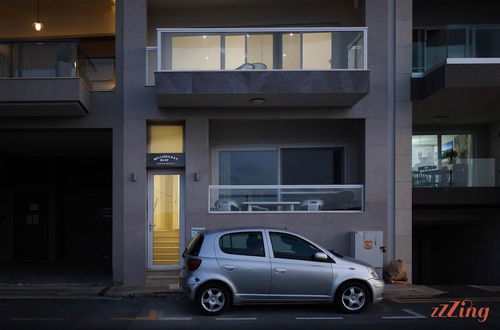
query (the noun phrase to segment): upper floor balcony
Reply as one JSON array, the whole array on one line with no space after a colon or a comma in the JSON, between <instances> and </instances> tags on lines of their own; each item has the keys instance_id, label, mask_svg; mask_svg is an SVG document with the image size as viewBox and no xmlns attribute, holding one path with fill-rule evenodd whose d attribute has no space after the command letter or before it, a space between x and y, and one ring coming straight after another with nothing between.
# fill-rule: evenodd
<instances>
[{"instance_id":1,"label":"upper floor balcony","mask_svg":"<svg viewBox=\"0 0 500 330\"><path fill-rule=\"evenodd\" d=\"M415 28L413 32L413 59L412 100L425 100L430 97L443 104L460 104L469 106L478 105L485 107L499 104L497 96L500 89L500 47L498 41L500 37L500 25L451 25L440 27L429 27Z\"/></svg>"},{"instance_id":2,"label":"upper floor balcony","mask_svg":"<svg viewBox=\"0 0 500 330\"><path fill-rule=\"evenodd\" d=\"M314 27L282 28L225 28L157 29L157 47L147 47L147 84L154 85L159 107L181 106L191 107L230 106L264 106L268 107L283 106L308 107L312 106L349 107L353 105L369 92L369 72L367 68L367 27Z\"/></svg>"},{"instance_id":3,"label":"upper floor balcony","mask_svg":"<svg viewBox=\"0 0 500 330\"><path fill-rule=\"evenodd\" d=\"M69 39L62 40L6 41L0 41L0 95L0 116L14 117L31 116L79 116L84 115L90 111L89 90L113 90L115 85L115 60L113 56L102 56L88 57L77 40Z\"/></svg>"}]
</instances>

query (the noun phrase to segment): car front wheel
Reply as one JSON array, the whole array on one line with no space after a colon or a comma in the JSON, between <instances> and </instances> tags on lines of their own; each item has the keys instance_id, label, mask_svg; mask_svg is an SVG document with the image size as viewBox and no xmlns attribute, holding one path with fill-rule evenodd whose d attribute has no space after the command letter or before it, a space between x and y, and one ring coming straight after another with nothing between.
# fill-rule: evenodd
<instances>
[{"instance_id":1,"label":"car front wheel","mask_svg":"<svg viewBox=\"0 0 500 330\"><path fill-rule=\"evenodd\" d=\"M335 302L336 305L339 310L344 313L358 313L362 311L366 308L370 301L370 292L368 288L365 284L358 282L347 282L349 283L342 284L337 291Z\"/></svg>"},{"instance_id":2,"label":"car front wheel","mask_svg":"<svg viewBox=\"0 0 500 330\"><path fill-rule=\"evenodd\" d=\"M207 315L217 315L223 312L230 304L231 298L227 289L224 285L217 283L209 283L198 290L198 292L196 295L196 302L201 312Z\"/></svg>"}]
</instances>

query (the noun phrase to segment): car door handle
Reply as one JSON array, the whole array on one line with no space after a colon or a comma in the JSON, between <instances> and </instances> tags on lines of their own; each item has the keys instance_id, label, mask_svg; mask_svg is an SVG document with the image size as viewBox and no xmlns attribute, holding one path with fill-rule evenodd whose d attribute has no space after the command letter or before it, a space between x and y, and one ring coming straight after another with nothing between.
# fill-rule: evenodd
<instances>
[{"instance_id":1,"label":"car door handle","mask_svg":"<svg viewBox=\"0 0 500 330\"><path fill-rule=\"evenodd\" d=\"M222 268L227 271L233 271L235 268L235 266L231 265L222 265Z\"/></svg>"},{"instance_id":2,"label":"car door handle","mask_svg":"<svg viewBox=\"0 0 500 330\"><path fill-rule=\"evenodd\" d=\"M287 272L287 269L281 268L276 268L275 271L280 274L283 274Z\"/></svg>"}]
</instances>

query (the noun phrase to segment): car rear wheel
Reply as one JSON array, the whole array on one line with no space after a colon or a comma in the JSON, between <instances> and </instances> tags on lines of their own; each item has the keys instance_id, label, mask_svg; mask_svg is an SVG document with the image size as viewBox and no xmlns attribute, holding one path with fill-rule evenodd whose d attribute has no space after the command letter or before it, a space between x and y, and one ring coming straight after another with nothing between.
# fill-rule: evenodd
<instances>
[{"instance_id":1,"label":"car rear wheel","mask_svg":"<svg viewBox=\"0 0 500 330\"><path fill-rule=\"evenodd\" d=\"M231 302L231 298L228 290L223 284L217 283L209 283L199 289L196 295L196 302L201 312L207 315L217 315L221 313L226 309L227 309Z\"/></svg>"},{"instance_id":2,"label":"car rear wheel","mask_svg":"<svg viewBox=\"0 0 500 330\"><path fill-rule=\"evenodd\" d=\"M361 312L366 308L370 301L370 292L368 288L365 284L358 282L349 282L341 285L337 291L335 302L336 306L341 312L346 313L357 313Z\"/></svg>"}]
</instances>

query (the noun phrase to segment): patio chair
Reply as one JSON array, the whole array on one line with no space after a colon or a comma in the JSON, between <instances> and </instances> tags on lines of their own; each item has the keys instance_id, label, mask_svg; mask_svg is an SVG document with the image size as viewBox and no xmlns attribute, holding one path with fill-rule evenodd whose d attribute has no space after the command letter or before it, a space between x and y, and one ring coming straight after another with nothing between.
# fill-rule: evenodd
<instances>
[{"instance_id":1,"label":"patio chair","mask_svg":"<svg viewBox=\"0 0 500 330\"><path fill-rule=\"evenodd\" d=\"M324 202L325 201L317 199L319 200L306 200L302 201L299 208L302 210L313 211L318 211L322 209L324 205Z\"/></svg>"},{"instance_id":2,"label":"patio chair","mask_svg":"<svg viewBox=\"0 0 500 330\"><path fill-rule=\"evenodd\" d=\"M252 66L253 64L255 70L265 70L267 69L267 65L263 63L257 62L256 63L252 63Z\"/></svg>"},{"instance_id":3,"label":"patio chair","mask_svg":"<svg viewBox=\"0 0 500 330\"><path fill-rule=\"evenodd\" d=\"M216 210L219 211L227 212L234 211L240 211L241 209L240 205L237 201L230 199L220 199L222 200L217 200L215 203Z\"/></svg>"}]
</instances>

